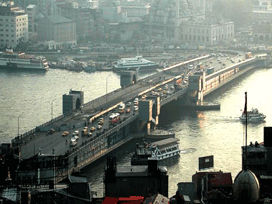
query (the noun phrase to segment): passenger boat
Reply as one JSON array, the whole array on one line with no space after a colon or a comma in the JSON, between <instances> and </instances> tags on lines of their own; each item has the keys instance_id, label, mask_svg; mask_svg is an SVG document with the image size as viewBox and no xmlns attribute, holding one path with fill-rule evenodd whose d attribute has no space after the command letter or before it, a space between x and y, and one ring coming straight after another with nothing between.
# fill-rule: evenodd
<instances>
[{"instance_id":1,"label":"passenger boat","mask_svg":"<svg viewBox=\"0 0 272 204\"><path fill-rule=\"evenodd\" d=\"M239 121L246 122L246 118L247 118L247 122L261 122L265 120L266 116L262 113L259 112L257 108L252 108L252 110L251 111L247 111L247 113L245 113L245 110L239 118L241 120Z\"/></svg>"},{"instance_id":2,"label":"passenger boat","mask_svg":"<svg viewBox=\"0 0 272 204\"><path fill-rule=\"evenodd\" d=\"M145 59L141 56L137 55L139 56L128 58L122 58L117 61L116 64L113 65L113 71L117 72L131 70L136 70L138 67L140 71L153 71L159 68L159 64L155 63Z\"/></svg>"},{"instance_id":3,"label":"passenger boat","mask_svg":"<svg viewBox=\"0 0 272 204\"><path fill-rule=\"evenodd\" d=\"M11 69L30 70L36 70L47 71L49 68L47 61L43 56L26 55L26 54L21 52L15 53L14 53L12 49L9 49L4 52L0 52L0 68Z\"/></svg>"},{"instance_id":4,"label":"passenger boat","mask_svg":"<svg viewBox=\"0 0 272 204\"><path fill-rule=\"evenodd\" d=\"M133 155L131 159L131 165L147 165L148 163L148 159L154 159L158 161L159 164L161 160L162 161L172 158L177 157L180 155L179 143L178 145L179 138L169 138L167 139L162 140L152 143L146 143L142 145L137 144L137 146Z\"/></svg>"}]
</instances>

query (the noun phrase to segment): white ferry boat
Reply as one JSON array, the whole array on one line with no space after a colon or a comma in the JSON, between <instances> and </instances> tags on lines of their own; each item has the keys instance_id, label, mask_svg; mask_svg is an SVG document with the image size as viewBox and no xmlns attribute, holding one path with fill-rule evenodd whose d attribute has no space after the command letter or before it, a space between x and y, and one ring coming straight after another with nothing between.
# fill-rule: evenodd
<instances>
[{"instance_id":1,"label":"white ferry boat","mask_svg":"<svg viewBox=\"0 0 272 204\"><path fill-rule=\"evenodd\" d=\"M138 55L138 56L130 58L122 58L117 61L116 64L113 65L113 69L115 72L131 70L136 70L138 67L140 71L153 71L159 68L159 65L155 63L145 59L141 56Z\"/></svg>"},{"instance_id":2,"label":"white ferry boat","mask_svg":"<svg viewBox=\"0 0 272 204\"><path fill-rule=\"evenodd\" d=\"M179 157L181 150L179 149L178 138L168 138L163 140L162 140L149 144L146 143L145 146L141 145L137 145L137 147L131 159L131 165L147 165L148 163L148 158L157 160L158 162L175 157Z\"/></svg>"},{"instance_id":3,"label":"white ferry boat","mask_svg":"<svg viewBox=\"0 0 272 204\"><path fill-rule=\"evenodd\" d=\"M252 110L251 111L247 111L247 113L243 112L241 116L239 117L240 121L245 122L246 122L246 118L247 118L247 122L261 122L265 120L266 116L262 113L259 112L257 108L252 108Z\"/></svg>"},{"instance_id":4,"label":"white ferry boat","mask_svg":"<svg viewBox=\"0 0 272 204\"><path fill-rule=\"evenodd\" d=\"M26 55L25 53L17 52L19 53L14 53L13 50L9 49L11 50L7 50L4 52L0 52L0 68L8 69L33 70L38 70L45 71L49 69L49 67L46 59L42 56Z\"/></svg>"}]
</instances>

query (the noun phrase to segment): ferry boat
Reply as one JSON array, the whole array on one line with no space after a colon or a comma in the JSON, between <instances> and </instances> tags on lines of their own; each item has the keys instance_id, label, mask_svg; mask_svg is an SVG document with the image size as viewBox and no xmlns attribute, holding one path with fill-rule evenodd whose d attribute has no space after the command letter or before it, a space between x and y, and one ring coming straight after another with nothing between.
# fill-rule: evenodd
<instances>
[{"instance_id":1,"label":"ferry boat","mask_svg":"<svg viewBox=\"0 0 272 204\"><path fill-rule=\"evenodd\" d=\"M259 112L257 108L252 108L252 110L251 111L247 111L247 113L243 112L241 116L239 117L240 121L245 122L246 122L246 118L247 118L247 122L261 122L265 120L266 116L262 113Z\"/></svg>"},{"instance_id":2,"label":"ferry boat","mask_svg":"<svg viewBox=\"0 0 272 204\"><path fill-rule=\"evenodd\" d=\"M131 70L136 70L138 67L140 71L153 71L159 68L159 64L152 62L143 58L142 56L138 55L139 56L128 58L122 58L117 61L115 65L113 65L113 71L117 72Z\"/></svg>"},{"instance_id":3,"label":"ferry boat","mask_svg":"<svg viewBox=\"0 0 272 204\"><path fill-rule=\"evenodd\" d=\"M180 154L179 144L178 143L179 139L177 138L168 138L163 140L162 140L152 143L146 143L142 145L137 144L137 146L133 155L131 159L131 165L148 165L148 159L154 159L158 161L158 163L171 158L175 158L179 156Z\"/></svg>"},{"instance_id":4,"label":"ferry boat","mask_svg":"<svg viewBox=\"0 0 272 204\"><path fill-rule=\"evenodd\" d=\"M9 49L4 52L0 52L0 68L11 69L30 70L36 70L47 71L49 68L47 60L43 56L25 55L27 54L21 52L15 53L14 53L12 49Z\"/></svg>"}]
</instances>

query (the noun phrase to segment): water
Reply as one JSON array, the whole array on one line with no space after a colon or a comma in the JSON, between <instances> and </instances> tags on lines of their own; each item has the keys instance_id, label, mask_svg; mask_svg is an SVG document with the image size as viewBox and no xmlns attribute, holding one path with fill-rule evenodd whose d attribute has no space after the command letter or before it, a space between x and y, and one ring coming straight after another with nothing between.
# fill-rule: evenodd
<instances>
[{"instance_id":1,"label":"water","mask_svg":"<svg viewBox=\"0 0 272 204\"><path fill-rule=\"evenodd\" d=\"M193 175L198 169L198 158L204 156L214 155L214 168L211 170L221 170L224 172L232 172L233 179L241 169L241 146L244 142L245 130L244 126L238 119L244 107L245 97L244 91L248 91L248 109L256 107L267 116L266 123L248 124L248 142L263 141L263 127L272 125L270 102L272 99L272 94L269 88L272 86L272 69L259 69L249 74L205 98L206 101L217 102L221 104L221 111L202 111L198 112L174 108L163 108L160 118L160 123L159 127L162 129L175 131L176 137L180 138L180 148L185 150L177 162L168 167L169 183L169 196L175 194L178 182L186 182L191 181ZM120 78L118 74L107 72L85 73L70 72L65 70L50 70L46 73L14 72L0 71L0 81L1 85L0 90L0 113L1 117L0 124L0 142L8 142L17 135L18 127L18 116L19 118L19 130L21 134L51 119L52 109L53 104L53 116L56 117L62 113L62 95L69 92L70 89L81 90L85 91L85 103L106 93L106 78L108 75L108 92L120 87ZM83 172L92 183L93 190L98 191L98 195L102 197L103 187L103 173L106 163L106 159L103 159L84 169ZM131 142L120 150L111 154L117 156L117 165L130 165L130 157L135 146L135 142Z\"/></svg>"}]
</instances>

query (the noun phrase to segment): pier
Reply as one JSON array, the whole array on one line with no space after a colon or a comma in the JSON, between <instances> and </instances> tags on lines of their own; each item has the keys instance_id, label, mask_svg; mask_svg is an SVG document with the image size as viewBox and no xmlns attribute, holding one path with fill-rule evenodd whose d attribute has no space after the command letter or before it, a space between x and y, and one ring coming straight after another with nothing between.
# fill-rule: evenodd
<instances>
[{"instance_id":1,"label":"pier","mask_svg":"<svg viewBox=\"0 0 272 204\"><path fill-rule=\"evenodd\" d=\"M215 60L213 56L209 55L205 55L197 58L188 60L169 67L165 68L153 75L141 80L137 80L137 71L124 74L125 79L121 88L94 100L86 103L82 103L82 92L72 92L66 97L72 97L76 96L75 105L70 111L66 110L64 114L45 123L28 132L16 137L12 141L12 146L17 148L15 151L21 159L27 161L40 156L44 156L43 164L40 166L32 166L33 172L27 176L27 169L22 169L17 172L18 183L26 183L30 182L31 178L40 178L39 183L46 183L50 181L42 179L41 168L49 170L45 165L50 166L50 171L53 171L54 175L51 179L56 183L68 176L71 172L80 170L113 150L118 148L135 137L141 135L150 135L154 129L158 124L161 106L166 106L173 101L178 101L182 98L185 102L184 106L199 106L205 102L205 97L230 82L238 78L247 72L266 65L267 56L263 55L255 56L249 59L244 59L239 62L226 64L224 67L220 65L214 72L208 75L200 69L189 70L188 66L192 64L195 66L201 62L204 64ZM109 120L110 114L118 111L118 105L122 102L126 104L131 101L130 112L121 114L121 118L119 123L112 125ZM86 125L90 129L92 126L96 129L91 136L85 136L80 133ZM70 146L70 139L76 130L79 131L79 138L75 146ZM105 121L101 129L97 130L98 120L102 116ZM135 98L139 99L139 110L133 110L133 103ZM61 159L65 162L65 168L56 161ZM62 137L62 131L69 131L68 135ZM181 78L181 83L177 85L177 80ZM49 160L53 163L49 165L45 162ZM189 82L184 83L187 77ZM48 157L52 158L47 160Z\"/></svg>"}]
</instances>

